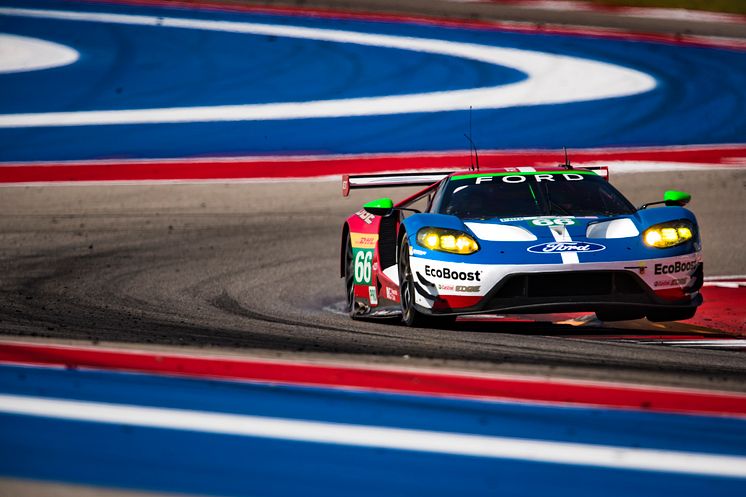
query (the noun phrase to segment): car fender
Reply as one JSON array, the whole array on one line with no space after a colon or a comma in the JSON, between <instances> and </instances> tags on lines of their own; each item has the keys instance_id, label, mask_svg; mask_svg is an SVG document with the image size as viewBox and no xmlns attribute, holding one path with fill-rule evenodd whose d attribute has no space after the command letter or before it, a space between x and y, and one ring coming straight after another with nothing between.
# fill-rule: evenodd
<instances>
[{"instance_id":1,"label":"car fender","mask_svg":"<svg viewBox=\"0 0 746 497\"><path fill-rule=\"evenodd\" d=\"M433 227L456 230L464 232L472 236L475 236L468 227L464 224L462 220L455 216L451 215L427 213L423 213L410 216L403 221L402 224L406 232L410 245L414 245L417 232L421 229L427 227Z\"/></svg>"},{"instance_id":2,"label":"car fender","mask_svg":"<svg viewBox=\"0 0 746 497\"><path fill-rule=\"evenodd\" d=\"M698 227L697 219L693 213L686 208L675 206L665 207L639 210L635 213L635 217L641 233L642 232L654 225L666 222L675 221L683 219L690 221L696 227Z\"/></svg>"}]
</instances>

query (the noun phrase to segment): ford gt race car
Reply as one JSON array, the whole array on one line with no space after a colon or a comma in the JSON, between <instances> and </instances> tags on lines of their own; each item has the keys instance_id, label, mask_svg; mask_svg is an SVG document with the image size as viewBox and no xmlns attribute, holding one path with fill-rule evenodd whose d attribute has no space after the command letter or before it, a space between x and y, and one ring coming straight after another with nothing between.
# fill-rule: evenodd
<instances>
[{"instance_id":1,"label":"ford gt race car","mask_svg":"<svg viewBox=\"0 0 746 497\"><path fill-rule=\"evenodd\" d=\"M651 322L691 319L702 302L703 269L699 231L695 215L683 207L691 199L688 193L667 190L662 200L636 208L608 182L607 168L573 168L568 164L554 168L510 168L442 173L343 176L343 195L356 188L427 185L423 190L396 204L388 197L369 202L344 222L341 246L341 274L345 282L347 310L353 318L400 315L407 326L443 325L460 315L508 313L594 312L601 322L647 317Z\"/></svg>"}]
</instances>

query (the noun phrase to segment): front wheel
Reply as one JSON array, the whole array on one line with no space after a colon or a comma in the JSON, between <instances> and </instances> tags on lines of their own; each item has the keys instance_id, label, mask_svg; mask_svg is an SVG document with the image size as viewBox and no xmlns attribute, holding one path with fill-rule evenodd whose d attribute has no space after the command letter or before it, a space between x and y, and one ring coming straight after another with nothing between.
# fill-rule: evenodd
<instances>
[{"instance_id":1,"label":"front wheel","mask_svg":"<svg viewBox=\"0 0 746 497\"><path fill-rule=\"evenodd\" d=\"M345 309L351 318L355 319L357 316L357 312L354 293L354 266L353 253L350 236L348 234L346 241L344 261L344 275L346 298L346 307Z\"/></svg>"},{"instance_id":2,"label":"front wheel","mask_svg":"<svg viewBox=\"0 0 746 497\"><path fill-rule=\"evenodd\" d=\"M398 263L398 269L400 288L400 300L402 315L402 322L406 325L412 327L430 327L443 328L452 326L456 319L456 316L431 316L420 313L415 307L415 288L414 279L409 257L409 243L405 236L400 245Z\"/></svg>"}]
</instances>

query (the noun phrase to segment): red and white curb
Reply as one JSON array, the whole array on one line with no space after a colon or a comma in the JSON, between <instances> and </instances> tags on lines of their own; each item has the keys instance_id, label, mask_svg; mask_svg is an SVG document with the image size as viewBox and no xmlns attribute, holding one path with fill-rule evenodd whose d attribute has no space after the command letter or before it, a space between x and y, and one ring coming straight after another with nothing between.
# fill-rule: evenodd
<instances>
[{"instance_id":1,"label":"red and white curb","mask_svg":"<svg viewBox=\"0 0 746 497\"><path fill-rule=\"evenodd\" d=\"M363 154L275 157L253 157L110 160L0 163L0 186L57 185L164 183L213 183L321 179L338 181L341 174L358 174L430 170L447 171L468 167L469 151L451 151L447 152L419 152L388 154ZM648 172L733 170L746 168L746 144L713 146L685 146L619 149L586 149L570 152L572 162L578 166L608 166L611 174ZM509 167L518 164L538 167L557 164L564 160L563 152L558 150L518 150L510 151L480 150L480 163L485 167Z\"/></svg>"},{"instance_id":2,"label":"red and white curb","mask_svg":"<svg viewBox=\"0 0 746 497\"><path fill-rule=\"evenodd\" d=\"M20 365L137 372L185 377L232 380L274 385L288 385L331 388L355 391L391 393L572 407L590 407L746 418L746 393L736 393L618 383L585 381L512 375L489 374L425 369L366 366L331 362L291 361L213 356L198 356L96 347L69 346L10 341L0 341L0 363Z\"/></svg>"}]
</instances>

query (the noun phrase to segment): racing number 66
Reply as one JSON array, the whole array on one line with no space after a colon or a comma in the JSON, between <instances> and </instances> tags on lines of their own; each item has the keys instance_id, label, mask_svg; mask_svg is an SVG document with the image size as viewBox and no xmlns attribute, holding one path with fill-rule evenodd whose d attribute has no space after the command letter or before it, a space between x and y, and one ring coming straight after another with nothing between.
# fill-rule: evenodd
<instances>
[{"instance_id":1,"label":"racing number 66","mask_svg":"<svg viewBox=\"0 0 746 497\"><path fill-rule=\"evenodd\" d=\"M357 283L370 283L372 274L372 264L373 250L360 250L355 254L354 263L354 278Z\"/></svg>"},{"instance_id":2,"label":"racing number 66","mask_svg":"<svg viewBox=\"0 0 746 497\"><path fill-rule=\"evenodd\" d=\"M574 220L569 218L561 218L549 219L541 218L539 219L535 219L531 221L531 224L538 226L558 226L563 225L567 226L576 224Z\"/></svg>"}]
</instances>

